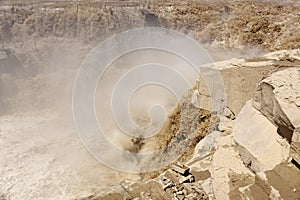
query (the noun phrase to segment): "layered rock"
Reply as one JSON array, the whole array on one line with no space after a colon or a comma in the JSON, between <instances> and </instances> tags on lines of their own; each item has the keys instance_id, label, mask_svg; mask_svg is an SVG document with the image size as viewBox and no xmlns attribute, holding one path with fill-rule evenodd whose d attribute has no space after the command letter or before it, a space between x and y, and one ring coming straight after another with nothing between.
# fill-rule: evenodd
<instances>
[{"instance_id":1,"label":"layered rock","mask_svg":"<svg viewBox=\"0 0 300 200\"><path fill-rule=\"evenodd\" d=\"M297 188L300 184L300 180L296 177L300 175L298 167L300 153L299 150L299 130L300 110L298 102L300 91L300 68L296 64L295 67L276 72L269 77L261 81L254 92L252 100L247 102L238 116L235 122L233 130L234 139L238 146L238 150L245 165L256 173L255 183L249 187L252 196L255 199L265 196L264 198L278 199L282 198L287 199L293 199L299 197L299 192ZM257 191L260 195L253 194L253 191ZM288 162L290 157L293 159L292 163Z\"/></svg>"},{"instance_id":2,"label":"layered rock","mask_svg":"<svg viewBox=\"0 0 300 200\"><path fill-rule=\"evenodd\" d=\"M300 79L299 58L299 51L295 51L284 51L268 54L260 58L238 59L215 63L213 70L219 72L224 81L224 88L231 96L223 113L216 113L217 122L213 129L207 130L209 134L202 139L196 146L192 158L186 162L173 164L167 167L152 179L143 179L139 182L125 182L113 188L113 190L83 199L124 199L128 198L137 199L248 199L297 199L300 194L300 170L289 160L290 156L298 162L299 150L299 128L298 124L300 119L299 108L299 83ZM197 105L208 110L210 105L214 101L208 92L204 79L198 81L199 86L194 88L196 96L192 101L201 101ZM189 112L196 114L191 111L179 114L182 120L186 119L184 128L192 127L192 123L188 120Z\"/></svg>"},{"instance_id":3,"label":"layered rock","mask_svg":"<svg viewBox=\"0 0 300 200\"><path fill-rule=\"evenodd\" d=\"M254 94L253 101L253 107L260 111L268 120L278 127L277 132L288 141L291 145L291 154L293 158L300 164L300 104L300 68L292 68L280 72L274 73L271 77L267 78L260 83L256 90Z\"/></svg>"},{"instance_id":4,"label":"layered rock","mask_svg":"<svg viewBox=\"0 0 300 200\"><path fill-rule=\"evenodd\" d=\"M273 169L277 165L283 162L288 159L289 153L289 144L281 136L277 134L277 127L273 124L258 111L252 106L252 101L248 101L237 118L233 131L235 141L238 145L238 149L244 163L254 171L259 172Z\"/></svg>"},{"instance_id":5,"label":"layered rock","mask_svg":"<svg viewBox=\"0 0 300 200\"><path fill-rule=\"evenodd\" d=\"M299 155L298 148L299 129L298 123L300 119L299 106L299 88L300 75L299 71L300 63L299 51L282 51L268 54L260 58L242 59L238 59L215 63L214 68L219 69L224 81L224 86L228 98L234 101L227 101L227 106L239 114L235 120L228 115L226 120L220 116L221 121L218 128L219 132L217 134L213 132L202 140L196 148L194 158L196 161L198 158L198 166L208 165L211 173L211 190L210 197L218 199L225 199L248 198L259 199L263 198L278 199L282 197L290 199L297 197L300 180L296 178L295 181L287 181L288 177L292 176L296 174L300 174L296 166L289 162L290 154L296 162ZM285 184L280 184L281 180ZM240 112L240 106L243 106ZM251 171L256 172L253 175ZM208 155L203 158L203 155ZM232 129L232 122L234 125Z\"/></svg>"},{"instance_id":6,"label":"layered rock","mask_svg":"<svg viewBox=\"0 0 300 200\"><path fill-rule=\"evenodd\" d=\"M241 110L247 101L251 99L255 90L257 86L262 80L271 75L275 72L297 66L300 67L300 50L294 50L292 51L281 51L270 53L260 57L247 58L239 59L233 59L227 60L205 65L201 68L201 72L202 78L199 85L199 90L201 94L201 105L200 107L205 109L210 110L211 101L212 97L208 89L206 81L204 76L208 76L211 71L217 70L221 77L222 77L224 90L226 95L226 104L229 109L232 110L235 115L238 115Z\"/></svg>"}]
</instances>

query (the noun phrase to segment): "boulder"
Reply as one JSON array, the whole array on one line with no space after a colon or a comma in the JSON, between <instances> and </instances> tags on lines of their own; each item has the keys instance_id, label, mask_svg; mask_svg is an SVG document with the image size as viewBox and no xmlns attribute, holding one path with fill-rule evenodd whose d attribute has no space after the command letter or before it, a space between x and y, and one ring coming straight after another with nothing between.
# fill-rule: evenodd
<instances>
[{"instance_id":1,"label":"boulder","mask_svg":"<svg viewBox=\"0 0 300 200\"><path fill-rule=\"evenodd\" d=\"M258 86L254 93L253 100L253 107L257 109L260 112L271 122L277 127L277 132L288 141L291 145L291 155L299 164L300 162L300 107L299 103L300 99L300 70L299 66L294 68L291 68L275 73L271 76L263 80Z\"/></svg>"},{"instance_id":2,"label":"boulder","mask_svg":"<svg viewBox=\"0 0 300 200\"><path fill-rule=\"evenodd\" d=\"M238 149L242 159L246 166L250 167L253 171L258 172L274 169L273 168L277 165L283 162L288 159L289 153L289 146L288 142L277 133L277 127L272 123L261 113L252 106L252 101L248 101L244 107L241 111L236 120L233 130L234 139L238 146Z\"/></svg>"},{"instance_id":3,"label":"boulder","mask_svg":"<svg viewBox=\"0 0 300 200\"><path fill-rule=\"evenodd\" d=\"M200 108L212 111L211 104L219 100L212 93L218 94L220 91L214 89L224 89L226 96L226 106L237 116L247 101L251 99L258 84L265 78L272 75L275 72L291 68L291 67L300 66L300 57L299 50L290 50L288 51L280 51L266 54L260 57L257 57L241 59L236 58L223 61L216 62L212 64L203 65L200 69L201 73L200 81L196 84L198 85L197 89L200 95ZM215 78L217 74L222 77L223 85L221 83L217 83ZM209 84L219 84L211 90L207 89ZM294 103L300 106L300 97Z\"/></svg>"}]
</instances>

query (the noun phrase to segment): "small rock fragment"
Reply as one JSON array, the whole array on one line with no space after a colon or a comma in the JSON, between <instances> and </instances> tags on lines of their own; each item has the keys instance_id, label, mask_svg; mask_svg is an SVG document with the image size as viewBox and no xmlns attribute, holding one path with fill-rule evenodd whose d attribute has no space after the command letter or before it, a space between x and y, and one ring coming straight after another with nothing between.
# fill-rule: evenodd
<instances>
[{"instance_id":1,"label":"small rock fragment","mask_svg":"<svg viewBox=\"0 0 300 200\"><path fill-rule=\"evenodd\" d=\"M180 184L188 182L190 183L194 182L194 178L193 175L189 174L191 175L189 175L186 177L183 176L179 178L179 182Z\"/></svg>"},{"instance_id":2,"label":"small rock fragment","mask_svg":"<svg viewBox=\"0 0 300 200\"><path fill-rule=\"evenodd\" d=\"M167 183L167 184L163 186L163 190L166 191L166 189L170 188L175 185L171 182Z\"/></svg>"},{"instance_id":3,"label":"small rock fragment","mask_svg":"<svg viewBox=\"0 0 300 200\"><path fill-rule=\"evenodd\" d=\"M189 173L189 169L188 167L184 165L179 163L176 163L172 165L172 169L177 172L181 174L182 175L187 175Z\"/></svg>"}]
</instances>

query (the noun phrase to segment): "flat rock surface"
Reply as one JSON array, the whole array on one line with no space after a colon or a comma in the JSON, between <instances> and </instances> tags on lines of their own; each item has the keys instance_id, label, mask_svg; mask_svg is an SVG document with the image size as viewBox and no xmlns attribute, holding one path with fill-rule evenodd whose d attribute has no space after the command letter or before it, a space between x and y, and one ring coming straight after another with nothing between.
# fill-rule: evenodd
<instances>
[{"instance_id":1,"label":"flat rock surface","mask_svg":"<svg viewBox=\"0 0 300 200\"><path fill-rule=\"evenodd\" d=\"M237 118L234 126L233 131L234 138L240 148L240 152L245 163L249 164L249 167L258 172L272 169L278 164L284 161L288 158L289 152L289 147L288 143L277 134L277 127L272 124L267 118L254 108L252 106L252 102L248 101Z\"/></svg>"}]
</instances>

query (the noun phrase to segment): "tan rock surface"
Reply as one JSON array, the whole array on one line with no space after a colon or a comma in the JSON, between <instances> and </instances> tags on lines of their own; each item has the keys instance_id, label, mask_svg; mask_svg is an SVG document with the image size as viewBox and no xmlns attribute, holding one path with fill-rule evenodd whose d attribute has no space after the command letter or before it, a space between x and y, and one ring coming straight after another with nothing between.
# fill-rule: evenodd
<instances>
[{"instance_id":1,"label":"tan rock surface","mask_svg":"<svg viewBox=\"0 0 300 200\"><path fill-rule=\"evenodd\" d=\"M0 7L0 96L0 123L1 165L0 199L94 199L201 199L299 199L300 178L297 163L288 161L275 166L286 158L286 142L278 136L277 131L291 141L291 156L299 162L300 141L299 114L300 99L298 94L299 84L295 71L285 71L268 78L272 73L292 67L300 67L299 1L225 1L164 2L160 1L146 2L144 6L136 2L58 1L14 1L2 0ZM186 165L183 170L169 166L161 171L150 175L126 174L106 168L93 159L81 146L71 122L66 122L64 116L70 114L70 101L74 76L81 62L92 48L105 38L127 29L154 25L177 30L188 34L201 43L215 60L232 59L216 63L214 68L223 77L227 99L226 116L217 116L217 125L208 131L207 123L199 123L199 118L206 122L211 119L211 113L207 112L199 116L197 110L186 109L184 113L176 112L164 132L171 133L163 138L157 137L152 145L162 149L177 130L180 121L185 130L198 130L198 137L188 150L185 160L192 156L194 146L197 146L192 159L180 164ZM203 82L202 106L210 111L211 97ZM257 109L246 107L248 113L243 112L238 116L247 101L251 99L256 87L264 79L255 94L254 105ZM237 145L232 130L234 122L240 131ZM270 170L256 174L250 171L254 169ZM282 50L264 55L262 52ZM137 152L140 148L140 141L136 140L137 147ZM251 118L255 123L250 123L244 118ZM16 72L24 71L20 78ZM253 55L262 55L259 57L249 58ZM16 65L7 68L8 63ZM21 91L14 95L16 88ZM123 181L130 178L136 181ZM6 49L13 53L8 55ZM254 160L251 164L247 158ZM242 144L246 149L241 151Z\"/></svg>"},{"instance_id":2,"label":"tan rock surface","mask_svg":"<svg viewBox=\"0 0 300 200\"><path fill-rule=\"evenodd\" d=\"M291 144L291 153L293 158L299 162L300 162L300 152L299 150L300 146L299 142L300 114L300 107L296 104L300 98L300 67L298 68L293 68L289 69L279 72L274 73L273 75L266 79L261 82L254 93L254 97L253 106L263 114L265 115L268 120L269 120L278 127L278 133L287 139Z\"/></svg>"},{"instance_id":3,"label":"tan rock surface","mask_svg":"<svg viewBox=\"0 0 300 200\"><path fill-rule=\"evenodd\" d=\"M277 127L274 125L258 111L252 107L252 102L248 101L237 118L234 126L233 131L234 138L239 147L239 151L244 162L249 167L254 171L257 172L274 169L273 168L277 165L283 162L288 159L289 153L289 145L286 140L282 139L277 132Z\"/></svg>"},{"instance_id":4,"label":"tan rock surface","mask_svg":"<svg viewBox=\"0 0 300 200\"><path fill-rule=\"evenodd\" d=\"M226 99L226 104L231 111L237 116L242 108L248 100L252 98L253 94L256 89L257 85L265 78L271 75L275 72L290 68L291 67L300 67L300 50L292 50L290 51L280 51L266 54L260 57L247 58L243 59L231 59L210 64L204 65L202 72L203 76L207 76L210 72L217 69L223 81L223 88L225 89ZM202 78L199 85L200 99L200 107L211 111L212 100L207 85L206 80ZM299 103L297 99L293 99L295 104ZM206 69L210 67L213 69Z\"/></svg>"}]
</instances>

